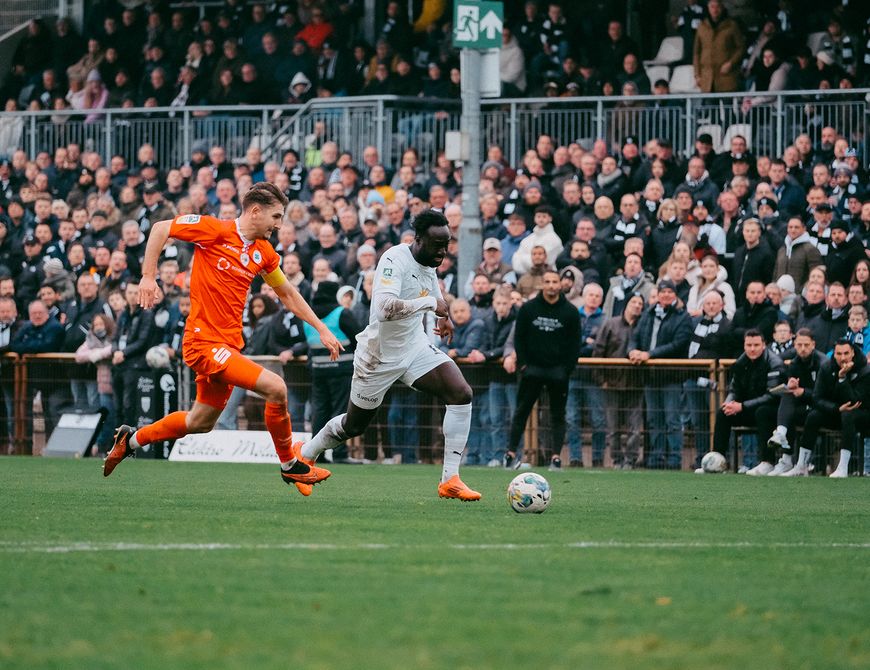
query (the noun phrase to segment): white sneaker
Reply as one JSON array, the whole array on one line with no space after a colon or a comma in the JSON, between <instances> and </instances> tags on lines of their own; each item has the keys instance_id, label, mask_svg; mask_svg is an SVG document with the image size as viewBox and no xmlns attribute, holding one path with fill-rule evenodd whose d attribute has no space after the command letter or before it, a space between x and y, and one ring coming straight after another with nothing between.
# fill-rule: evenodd
<instances>
[{"instance_id":1,"label":"white sneaker","mask_svg":"<svg viewBox=\"0 0 870 670\"><path fill-rule=\"evenodd\" d=\"M828 476L831 478L848 478L848 472L839 470L840 469L836 469Z\"/></svg>"},{"instance_id":2,"label":"white sneaker","mask_svg":"<svg viewBox=\"0 0 870 670\"><path fill-rule=\"evenodd\" d=\"M746 474L749 472L749 468L745 465L741 465L738 469L738 474Z\"/></svg>"},{"instance_id":3,"label":"white sneaker","mask_svg":"<svg viewBox=\"0 0 870 670\"><path fill-rule=\"evenodd\" d=\"M695 474L706 474L706 472L704 469L699 467L698 469L697 467L694 471Z\"/></svg>"},{"instance_id":4,"label":"white sneaker","mask_svg":"<svg viewBox=\"0 0 870 670\"><path fill-rule=\"evenodd\" d=\"M780 475L784 477L805 477L809 476L809 470L806 465L796 464L794 467Z\"/></svg>"},{"instance_id":5,"label":"white sneaker","mask_svg":"<svg viewBox=\"0 0 870 670\"><path fill-rule=\"evenodd\" d=\"M487 463L487 467L493 468L497 468L502 466L502 460L493 458Z\"/></svg>"},{"instance_id":6,"label":"white sneaker","mask_svg":"<svg viewBox=\"0 0 870 670\"><path fill-rule=\"evenodd\" d=\"M745 473L750 476L765 476L773 471L774 467L770 462L762 461L757 465Z\"/></svg>"},{"instance_id":7,"label":"white sneaker","mask_svg":"<svg viewBox=\"0 0 870 670\"><path fill-rule=\"evenodd\" d=\"M790 460L786 460L784 455L779 460L772 470L768 472L768 476L779 476L793 468L793 462Z\"/></svg>"}]
</instances>

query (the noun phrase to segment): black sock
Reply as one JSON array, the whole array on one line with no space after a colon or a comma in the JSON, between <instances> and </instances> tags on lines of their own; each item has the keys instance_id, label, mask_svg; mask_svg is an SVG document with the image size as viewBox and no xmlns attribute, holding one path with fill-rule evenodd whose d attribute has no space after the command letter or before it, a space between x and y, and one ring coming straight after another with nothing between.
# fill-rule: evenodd
<instances>
[{"instance_id":1,"label":"black sock","mask_svg":"<svg viewBox=\"0 0 870 670\"><path fill-rule=\"evenodd\" d=\"M308 465L297 459L290 467L290 468L283 471L293 474L306 474L310 472L310 468Z\"/></svg>"}]
</instances>

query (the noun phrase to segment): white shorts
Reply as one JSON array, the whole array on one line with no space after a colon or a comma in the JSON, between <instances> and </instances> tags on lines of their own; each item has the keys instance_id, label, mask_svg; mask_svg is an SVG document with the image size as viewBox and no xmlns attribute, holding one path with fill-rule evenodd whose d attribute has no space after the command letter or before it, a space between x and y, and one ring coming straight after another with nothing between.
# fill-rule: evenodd
<instances>
[{"instance_id":1,"label":"white shorts","mask_svg":"<svg viewBox=\"0 0 870 670\"><path fill-rule=\"evenodd\" d=\"M416 347L402 360L394 362L381 362L373 369L365 368L355 357L350 397L351 403L363 409L374 409L380 406L387 392L395 382L400 380L409 387L421 377L444 363L451 360L449 356L433 345L427 343Z\"/></svg>"}]
</instances>

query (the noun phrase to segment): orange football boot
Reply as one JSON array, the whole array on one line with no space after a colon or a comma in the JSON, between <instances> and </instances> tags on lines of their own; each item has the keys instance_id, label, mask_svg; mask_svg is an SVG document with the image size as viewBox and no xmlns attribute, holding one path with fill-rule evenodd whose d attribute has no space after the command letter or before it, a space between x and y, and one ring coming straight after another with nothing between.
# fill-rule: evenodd
<instances>
[{"instance_id":1,"label":"orange football boot","mask_svg":"<svg viewBox=\"0 0 870 670\"><path fill-rule=\"evenodd\" d=\"M129 425L120 425L116 431L114 443L112 448L104 460L103 465L103 473L104 477L108 477L122 460L132 455L135 451L129 445L129 439L136 431Z\"/></svg>"},{"instance_id":2,"label":"orange football boot","mask_svg":"<svg viewBox=\"0 0 870 670\"><path fill-rule=\"evenodd\" d=\"M293 483L301 495L307 497L311 495L314 484L327 478L331 475L331 472L325 469L316 467L313 460L303 458L301 450L303 442L296 442L291 446L293 456L310 467L312 472L318 471L326 474L322 477L312 482L295 480L285 476L285 474L290 474L282 472L282 476L287 483Z\"/></svg>"},{"instance_id":3,"label":"orange football boot","mask_svg":"<svg viewBox=\"0 0 870 670\"><path fill-rule=\"evenodd\" d=\"M469 488L460 478L458 474L452 476L445 482L440 483L438 487L438 493L440 498L454 498L465 502L470 501L477 501L481 499L481 494Z\"/></svg>"}]
</instances>

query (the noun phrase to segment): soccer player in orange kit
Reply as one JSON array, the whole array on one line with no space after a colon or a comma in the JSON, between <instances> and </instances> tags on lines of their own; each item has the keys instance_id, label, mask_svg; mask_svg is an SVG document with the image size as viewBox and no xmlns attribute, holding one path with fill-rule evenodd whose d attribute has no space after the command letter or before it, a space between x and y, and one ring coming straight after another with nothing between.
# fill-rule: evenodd
<instances>
[{"instance_id":1,"label":"soccer player in orange kit","mask_svg":"<svg viewBox=\"0 0 870 670\"><path fill-rule=\"evenodd\" d=\"M242 355L242 315L251 282L258 273L272 287L285 307L315 328L334 360L343 348L281 271L281 259L268 240L272 232L281 225L289 200L272 183L258 182L242 197L242 214L234 221L222 221L209 216L185 215L157 223L151 228L139 286L141 307L149 309L157 302L156 272L158 258L169 237L195 243L190 285L191 311L186 324L183 349L185 363L197 373L197 399L190 412L176 411L138 430L124 424L117 429L113 447L104 462L103 474L108 477L118 464L138 448L156 441L177 439L187 434L208 432L213 428L235 385L253 391L266 399L265 421L281 463L281 476L286 483L312 485L329 477L331 472L302 460L292 442L291 420L287 408L287 390L283 379Z\"/></svg>"}]
</instances>

